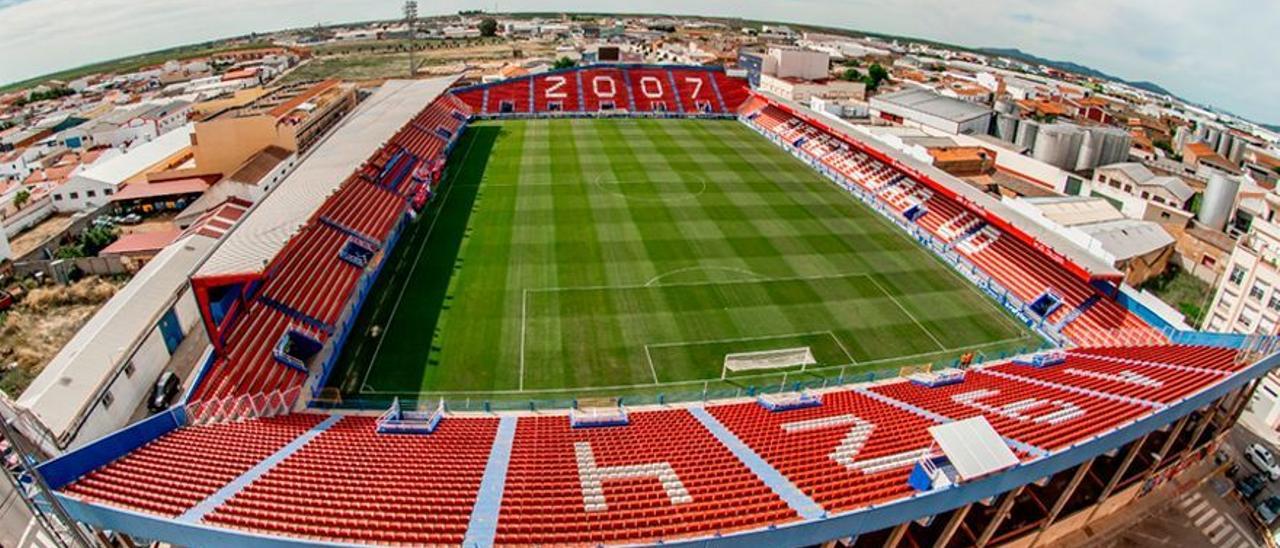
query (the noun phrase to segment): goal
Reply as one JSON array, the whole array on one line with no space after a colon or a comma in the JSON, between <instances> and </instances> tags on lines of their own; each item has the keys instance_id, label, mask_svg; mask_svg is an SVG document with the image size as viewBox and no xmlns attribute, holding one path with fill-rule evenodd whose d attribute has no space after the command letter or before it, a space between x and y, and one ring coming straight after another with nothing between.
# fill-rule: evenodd
<instances>
[{"instance_id":1,"label":"goal","mask_svg":"<svg viewBox=\"0 0 1280 548\"><path fill-rule=\"evenodd\" d=\"M724 358L721 380L725 379L730 372L789 368L799 366L802 372L808 365L817 364L810 347L797 347L784 349L726 354Z\"/></svg>"}]
</instances>

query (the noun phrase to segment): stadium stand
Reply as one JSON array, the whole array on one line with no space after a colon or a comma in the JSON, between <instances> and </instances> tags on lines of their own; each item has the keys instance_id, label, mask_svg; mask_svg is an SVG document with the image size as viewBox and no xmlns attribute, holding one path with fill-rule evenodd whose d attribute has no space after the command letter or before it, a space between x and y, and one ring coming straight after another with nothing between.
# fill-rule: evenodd
<instances>
[{"instance_id":1,"label":"stadium stand","mask_svg":"<svg viewBox=\"0 0 1280 548\"><path fill-rule=\"evenodd\" d=\"M295 414L246 422L185 428L155 440L128 455L89 474L65 488L66 492L92 500L174 517L189 509L324 419L324 414Z\"/></svg>"},{"instance_id":2,"label":"stadium stand","mask_svg":"<svg viewBox=\"0 0 1280 548\"><path fill-rule=\"evenodd\" d=\"M207 516L205 522L274 533L360 543L461 544L497 427L497 419L446 420L429 436L376 434L373 417L349 416L336 423Z\"/></svg>"},{"instance_id":3,"label":"stadium stand","mask_svg":"<svg viewBox=\"0 0 1280 548\"><path fill-rule=\"evenodd\" d=\"M715 68L653 65L621 65L617 66L597 66L551 72L459 89L452 93L456 106L465 108L468 113L486 116L529 115L555 115L559 113L574 113L627 112L646 115L732 115L752 96L744 80L727 76L723 71Z\"/></svg>"},{"instance_id":4,"label":"stadium stand","mask_svg":"<svg viewBox=\"0 0 1280 548\"><path fill-rule=\"evenodd\" d=\"M1034 483L1061 491L1072 473L1099 461L1120 487L1131 485L1188 455L1206 454L1215 429L1234 421L1256 381L1275 361L1257 361L1260 350L1173 344L1088 282L1061 271L1043 254L920 178L884 162L855 140L840 136L751 94L744 83L717 70L618 66L578 69L459 89L433 100L334 192L263 270L249 278L222 331L212 333L217 351L184 405L41 465L45 478L77 519L102 527L177 544L213 545L281 539L370 544L603 544L693 541L712 546L814 544L851 535L870 546L895 537L915 546L939 539L943 521L932 519ZM389 251L409 213L420 166L442 161L471 116L594 113L612 97L591 87L598 76L618 83L615 106L643 116L654 104L691 114L732 113L797 154L841 175L846 186L898 215L901 224L931 235L1028 303L1050 288L1063 302L1045 318L1076 344L1060 363L1021 359L979 364L931 388L909 378L827 388L800 396L625 408L623 423L574 428L568 412L447 413L431 429L379 432L376 415L301 412L272 417L236 412L241 402L300 388L326 373L324 364L296 363L285 338L323 345L342 340L343 317L378 270L373 256ZM1019 458L1019 464L994 476L940 490L911 486L906 479L922 457L940 457L929 427L972 417L985 417ZM1018 519L989 539L1009 538L1054 518ZM644 78L665 76L663 95L633 102ZM566 95L557 107L546 93L563 77ZM210 414L205 409L231 401L232 413ZM961 529L972 544L977 534L967 522ZM1135 465L1116 466L1127 453Z\"/></svg>"},{"instance_id":5,"label":"stadium stand","mask_svg":"<svg viewBox=\"0 0 1280 548\"><path fill-rule=\"evenodd\" d=\"M744 118L768 134L772 134L796 151L831 169L873 194L880 203L925 230L945 244L955 243L954 248L1023 303L1032 303L1048 289L1064 301L1042 320L1054 331L1081 345L1159 344L1164 338L1144 322L1085 281L1069 274L1021 241L983 223L977 215L913 178L857 150L858 143L841 139L766 101L750 101L741 112Z\"/></svg>"},{"instance_id":6,"label":"stadium stand","mask_svg":"<svg viewBox=\"0 0 1280 548\"><path fill-rule=\"evenodd\" d=\"M708 409L716 418L817 502L830 511L850 510L909 495L912 491L905 480L918 457L927 454L932 441L926 429L936 421L900 409L857 392L844 391L825 394L821 406L774 413L755 403L713 406ZM848 443L849 433L856 430L863 436L855 443Z\"/></svg>"},{"instance_id":7,"label":"stadium stand","mask_svg":"<svg viewBox=\"0 0 1280 548\"><path fill-rule=\"evenodd\" d=\"M674 113L679 110L678 102L674 94L673 79L672 72L665 70L639 68L628 72L630 84L630 94L634 101L637 112L665 112Z\"/></svg>"},{"instance_id":8,"label":"stadium stand","mask_svg":"<svg viewBox=\"0 0 1280 548\"><path fill-rule=\"evenodd\" d=\"M920 408L954 419L962 419L982 415L1004 436L1046 450L1059 449L1079 440L1110 429L1143 413L1149 406L1034 383L1012 377L1001 377L981 371L971 371L961 383L934 388L925 387L909 382L896 382L871 388L875 392Z\"/></svg>"},{"instance_id":9,"label":"stadium stand","mask_svg":"<svg viewBox=\"0 0 1280 548\"><path fill-rule=\"evenodd\" d=\"M577 73L580 77L584 100L583 111L590 112L621 110L635 110L630 108L631 100L630 91L625 81L623 71L615 68L587 68Z\"/></svg>"},{"instance_id":10,"label":"stadium stand","mask_svg":"<svg viewBox=\"0 0 1280 548\"><path fill-rule=\"evenodd\" d=\"M551 113L556 112L574 112L582 110L579 103L580 91L578 85L579 81L574 72L551 74L542 77L533 79L535 110L539 112Z\"/></svg>"},{"instance_id":11,"label":"stadium stand","mask_svg":"<svg viewBox=\"0 0 1280 548\"><path fill-rule=\"evenodd\" d=\"M645 542L703 534L714 534L794 520L799 517L684 410L629 413L629 426L572 429L567 416L521 418L517 429L496 540L504 544L593 544L607 542Z\"/></svg>"},{"instance_id":12,"label":"stadium stand","mask_svg":"<svg viewBox=\"0 0 1280 548\"><path fill-rule=\"evenodd\" d=\"M495 469L497 418L453 413L429 434L378 433L373 415L343 416L324 429L325 415L305 413L228 423L184 426L59 487L66 497L100 506L132 509L169 518L186 515L210 526L315 540L362 543L459 544L475 525L480 487L496 469L503 477L494 541L500 545L642 543L764 532L808 522L779 493L788 489L747 466L740 452L758 457L824 510L821 520L914 500L921 496L906 480L918 459L939 454L928 427L974 416L985 416L1028 466L1122 430L1234 375L1235 352L1217 348L1165 345L1138 349L1141 361L1108 355L1113 349L1070 350L1065 361L1041 367L1005 362L970 369L961 382L931 388L905 380L821 391L820 404L770 410L753 400L705 404L709 422L696 420L691 409L631 410L626 425L574 429L566 413L515 416L507 466ZM745 446L735 453L725 444L736 440ZM710 429L719 426L727 433L717 438Z\"/></svg>"}]
</instances>

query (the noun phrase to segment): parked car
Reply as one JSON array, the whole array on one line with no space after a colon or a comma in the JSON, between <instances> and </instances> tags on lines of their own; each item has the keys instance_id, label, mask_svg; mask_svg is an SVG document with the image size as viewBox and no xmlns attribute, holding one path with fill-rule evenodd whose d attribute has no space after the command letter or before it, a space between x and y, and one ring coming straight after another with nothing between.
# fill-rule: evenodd
<instances>
[{"instance_id":1,"label":"parked car","mask_svg":"<svg viewBox=\"0 0 1280 548\"><path fill-rule=\"evenodd\" d=\"M171 371L165 371L159 378L153 388L150 399L148 401L148 408L153 414L167 409L179 392L181 382L177 375Z\"/></svg>"},{"instance_id":2,"label":"parked car","mask_svg":"<svg viewBox=\"0 0 1280 548\"><path fill-rule=\"evenodd\" d=\"M1246 500L1250 500L1267 486L1267 476L1263 473L1257 473L1246 477L1236 482L1236 488L1241 497Z\"/></svg>"},{"instance_id":3,"label":"parked car","mask_svg":"<svg viewBox=\"0 0 1280 548\"><path fill-rule=\"evenodd\" d=\"M143 219L139 214L133 213L124 216L119 219L119 223L125 225L136 225L142 223Z\"/></svg>"},{"instance_id":4,"label":"parked car","mask_svg":"<svg viewBox=\"0 0 1280 548\"><path fill-rule=\"evenodd\" d=\"M1280 497L1276 496L1272 496L1263 500L1253 507L1258 517L1264 524L1269 525L1273 523L1280 514Z\"/></svg>"},{"instance_id":5,"label":"parked car","mask_svg":"<svg viewBox=\"0 0 1280 548\"><path fill-rule=\"evenodd\" d=\"M1272 481L1280 479L1280 465L1277 465L1271 452L1259 444L1255 443L1248 446L1245 450L1246 457L1262 472L1266 473Z\"/></svg>"}]
</instances>

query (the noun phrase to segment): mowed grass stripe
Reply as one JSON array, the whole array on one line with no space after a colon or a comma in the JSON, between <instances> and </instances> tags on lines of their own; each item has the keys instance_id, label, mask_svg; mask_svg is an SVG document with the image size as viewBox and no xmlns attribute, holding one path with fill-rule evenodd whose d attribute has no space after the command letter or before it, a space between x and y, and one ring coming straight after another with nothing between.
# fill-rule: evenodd
<instances>
[{"instance_id":1,"label":"mowed grass stripe","mask_svg":"<svg viewBox=\"0 0 1280 548\"><path fill-rule=\"evenodd\" d=\"M1034 344L1027 332L894 227L796 160L735 122L632 120L533 120L473 123L451 159L447 183L457 185L442 212L439 198L405 233L368 302L392 303L405 290L397 319L387 326L387 306L366 306L343 354L343 370L366 371L370 344L381 343L395 352L381 352L368 375L371 395L454 394L512 397L578 393L660 391L706 379L717 387L723 353L815 344L828 369L813 372L820 376L947 356L920 327L932 333L948 348L978 348L993 354ZM742 376L738 383L776 383L778 374ZM435 215L438 228L428 241L421 227ZM384 326L382 342L367 334L371 325ZM470 142L483 161L461 156ZM660 349L651 370L646 346ZM424 274L405 279L415 263ZM866 362L848 369L831 362ZM361 391L350 383L341 385L350 395Z\"/></svg>"},{"instance_id":2,"label":"mowed grass stripe","mask_svg":"<svg viewBox=\"0 0 1280 548\"><path fill-rule=\"evenodd\" d=\"M822 271L833 273L840 271L839 266L830 264L809 248L779 248L774 242L787 242L788 225L774 217L753 218L744 216L746 222L738 221L717 232L723 236L728 232L734 235L728 239L742 259L743 267L754 272L769 272L775 277L799 277ZM811 324L835 326L841 323L822 301L812 284L817 282L806 281L788 286L781 284L762 284L756 287L768 294L768 309L748 309L745 318L757 324L762 317L766 322L776 324L785 323L784 327L768 326L789 333L801 333ZM727 163L722 155L730 152L722 149L720 154L712 153L705 144L710 143L723 144L713 134L694 140L687 147L673 147L667 154L672 161L694 167L709 166L732 173L734 177L719 177L707 192L720 197L728 207L738 208L737 197L759 195L744 190L748 182L761 176L739 162ZM652 123L649 135L651 143L681 143L691 141L676 133L694 124L668 124ZM760 325L737 325L744 333L763 332ZM760 225L769 226L774 236L766 237ZM766 206L778 197L767 194ZM701 359L692 355L686 357L691 361ZM695 154L702 161L694 160Z\"/></svg>"}]
</instances>

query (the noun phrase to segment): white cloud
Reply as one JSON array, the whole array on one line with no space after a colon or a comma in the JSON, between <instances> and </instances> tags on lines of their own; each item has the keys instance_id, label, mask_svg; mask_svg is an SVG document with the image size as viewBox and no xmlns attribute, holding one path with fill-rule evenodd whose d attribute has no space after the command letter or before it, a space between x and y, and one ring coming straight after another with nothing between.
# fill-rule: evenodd
<instances>
[{"instance_id":1,"label":"white cloud","mask_svg":"<svg viewBox=\"0 0 1280 548\"><path fill-rule=\"evenodd\" d=\"M1152 80L1190 99L1210 103L1263 121L1280 122L1272 99L1280 94L1280 71L1274 70L1275 52L1280 51L1280 3L1251 0L1166 0L1160 3L1132 0L898 0L891 2L864 0L794 0L771 2L653 0L649 2L522 0L497 5L502 10L583 10L728 15L771 20L785 20L918 37L970 46L1015 47L1041 56L1081 63L1129 80ZM0 81L11 81L104 59L249 32L334 22L396 17L400 1L312 0L0 0L0 13L6 32L0 34ZM494 6L478 2L447 0L422 6L439 14Z\"/></svg>"}]
</instances>

